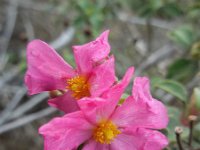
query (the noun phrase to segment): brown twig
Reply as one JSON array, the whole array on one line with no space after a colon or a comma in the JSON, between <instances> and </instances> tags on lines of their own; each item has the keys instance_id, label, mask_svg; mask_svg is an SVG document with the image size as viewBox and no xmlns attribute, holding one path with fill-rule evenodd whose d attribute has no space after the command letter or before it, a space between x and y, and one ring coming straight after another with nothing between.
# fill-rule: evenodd
<instances>
[{"instance_id":1,"label":"brown twig","mask_svg":"<svg viewBox=\"0 0 200 150\"><path fill-rule=\"evenodd\" d=\"M179 149L180 150L184 150L182 144L181 139L181 135L183 131L183 128L181 127L176 127L175 130L176 138Z\"/></svg>"},{"instance_id":2,"label":"brown twig","mask_svg":"<svg viewBox=\"0 0 200 150\"><path fill-rule=\"evenodd\" d=\"M193 137L193 131L194 123L197 119L197 116L193 115L191 115L188 117L189 121L189 129L190 129L188 143L188 144L191 149Z\"/></svg>"}]
</instances>

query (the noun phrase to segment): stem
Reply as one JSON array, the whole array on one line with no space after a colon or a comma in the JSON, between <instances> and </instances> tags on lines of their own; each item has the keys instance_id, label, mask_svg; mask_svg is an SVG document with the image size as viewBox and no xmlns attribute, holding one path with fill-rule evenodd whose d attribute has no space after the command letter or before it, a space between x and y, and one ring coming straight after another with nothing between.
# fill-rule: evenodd
<instances>
[{"instance_id":1,"label":"stem","mask_svg":"<svg viewBox=\"0 0 200 150\"><path fill-rule=\"evenodd\" d=\"M147 47L149 52L151 52L152 48L152 39L153 29L151 25L151 18L148 18L146 22L147 32Z\"/></svg>"},{"instance_id":2,"label":"stem","mask_svg":"<svg viewBox=\"0 0 200 150\"><path fill-rule=\"evenodd\" d=\"M193 138L193 133L194 121L196 121L197 117L198 116L190 115L188 119L189 119L190 122L189 123L190 132L189 133L188 145L191 147Z\"/></svg>"},{"instance_id":3,"label":"stem","mask_svg":"<svg viewBox=\"0 0 200 150\"><path fill-rule=\"evenodd\" d=\"M181 138L181 134L183 131L184 130L180 127L176 127L175 130L176 138L179 149L180 150L184 150L182 145Z\"/></svg>"}]
</instances>

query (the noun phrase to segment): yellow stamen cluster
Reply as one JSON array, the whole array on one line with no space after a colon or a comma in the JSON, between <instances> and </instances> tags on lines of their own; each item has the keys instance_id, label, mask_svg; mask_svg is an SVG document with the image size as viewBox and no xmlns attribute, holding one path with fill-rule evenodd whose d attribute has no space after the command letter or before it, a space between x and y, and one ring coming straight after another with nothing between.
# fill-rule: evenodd
<instances>
[{"instance_id":1,"label":"yellow stamen cluster","mask_svg":"<svg viewBox=\"0 0 200 150\"><path fill-rule=\"evenodd\" d=\"M122 132L117 128L117 126L110 121L103 121L101 122L100 122L98 126L94 129L93 136L93 137L95 140L96 141L102 144L110 144L115 137Z\"/></svg>"},{"instance_id":2,"label":"yellow stamen cluster","mask_svg":"<svg viewBox=\"0 0 200 150\"><path fill-rule=\"evenodd\" d=\"M82 76L76 76L72 78L67 80L67 86L66 88L72 92L72 96L76 99L78 100L79 99L85 97L90 96L90 92L89 89L90 87L88 82L87 81L86 77Z\"/></svg>"}]
</instances>

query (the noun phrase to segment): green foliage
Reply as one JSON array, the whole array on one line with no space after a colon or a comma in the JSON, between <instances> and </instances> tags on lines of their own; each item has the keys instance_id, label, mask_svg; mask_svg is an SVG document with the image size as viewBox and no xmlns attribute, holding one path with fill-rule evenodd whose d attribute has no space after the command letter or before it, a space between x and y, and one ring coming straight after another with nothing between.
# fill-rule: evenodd
<instances>
[{"instance_id":1,"label":"green foliage","mask_svg":"<svg viewBox=\"0 0 200 150\"><path fill-rule=\"evenodd\" d=\"M200 88L194 88L192 97L194 101L196 109L198 109L200 113Z\"/></svg>"},{"instance_id":2,"label":"green foliage","mask_svg":"<svg viewBox=\"0 0 200 150\"><path fill-rule=\"evenodd\" d=\"M129 96L131 96L126 93L124 93L121 97L119 103L120 104L122 104L125 100L125 99L129 97Z\"/></svg>"},{"instance_id":3,"label":"green foliage","mask_svg":"<svg viewBox=\"0 0 200 150\"><path fill-rule=\"evenodd\" d=\"M161 17L172 18L181 15L183 12L180 5L179 6L177 0L147 0L149 1L143 0L133 0L129 3L131 3L132 9L138 13L140 15L147 18L157 16Z\"/></svg>"},{"instance_id":4,"label":"green foliage","mask_svg":"<svg viewBox=\"0 0 200 150\"><path fill-rule=\"evenodd\" d=\"M62 55L67 62L72 66L75 67L74 55L73 57L72 53L72 50L70 49L66 49L63 51L63 55Z\"/></svg>"},{"instance_id":5,"label":"green foliage","mask_svg":"<svg viewBox=\"0 0 200 150\"><path fill-rule=\"evenodd\" d=\"M182 58L178 59L176 59L168 68L167 78L172 79L179 81L186 81L192 77L193 77L193 75L197 72L196 68L198 67L196 62L193 61L188 59Z\"/></svg>"},{"instance_id":6,"label":"green foliage","mask_svg":"<svg viewBox=\"0 0 200 150\"><path fill-rule=\"evenodd\" d=\"M188 11L188 17L194 20L197 19L199 19L200 15L200 2L198 1L193 1L193 3L189 6Z\"/></svg>"},{"instance_id":7,"label":"green foliage","mask_svg":"<svg viewBox=\"0 0 200 150\"><path fill-rule=\"evenodd\" d=\"M176 97L180 100L185 103L187 100L187 93L186 89L182 84L178 82L173 80L164 79L156 78L158 79L154 79L153 84L154 88L158 88L163 90L171 94Z\"/></svg>"},{"instance_id":8,"label":"green foliage","mask_svg":"<svg viewBox=\"0 0 200 150\"><path fill-rule=\"evenodd\" d=\"M184 48L188 49L196 39L196 35L194 34L195 32L192 27L193 26L187 25L183 25L179 27L170 32L168 35L170 39Z\"/></svg>"},{"instance_id":9,"label":"green foliage","mask_svg":"<svg viewBox=\"0 0 200 150\"><path fill-rule=\"evenodd\" d=\"M74 25L76 26L78 30L87 30L90 32L93 37L96 37L99 33L103 25L106 18L109 18L110 15L112 15L112 9L110 9L107 1L105 0L100 1L96 0L92 1L80 1L76 0L71 2L74 4L74 8L76 8L77 12L76 11L76 16L74 21Z\"/></svg>"}]
</instances>

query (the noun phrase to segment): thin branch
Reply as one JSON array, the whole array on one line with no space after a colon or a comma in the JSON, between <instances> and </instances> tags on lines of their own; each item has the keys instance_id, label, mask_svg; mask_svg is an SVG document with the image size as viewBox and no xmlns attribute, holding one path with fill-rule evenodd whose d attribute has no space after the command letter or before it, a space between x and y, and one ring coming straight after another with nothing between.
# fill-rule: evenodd
<instances>
[{"instance_id":1,"label":"thin branch","mask_svg":"<svg viewBox=\"0 0 200 150\"><path fill-rule=\"evenodd\" d=\"M146 60L147 61L145 61L138 66L138 70L137 68L135 75L136 73L136 76L141 74L144 70L156 63L157 63L161 60L162 60L167 57L171 55L173 52L174 54L175 49L176 48L170 45L171 44L167 44L165 45L161 48L152 53Z\"/></svg>"},{"instance_id":2,"label":"thin branch","mask_svg":"<svg viewBox=\"0 0 200 150\"><path fill-rule=\"evenodd\" d=\"M75 31L74 27L70 27L68 28L62 32L60 36L52 42L50 44L54 49L59 50L63 48L65 46L69 44L72 40L74 36L75 32Z\"/></svg>"},{"instance_id":3,"label":"thin branch","mask_svg":"<svg viewBox=\"0 0 200 150\"><path fill-rule=\"evenodd\" d=\"M6 17L7 21L5 27L4 32L1 38L0 39L0 43L1 47L0 51L1 53L0 62L1 66L0 64L0 70L3 70L4 66L5 66L7 57L6 56L6 52L12 35L14 30L15 25L18 12L18 0L9 0L9 5L7 11L7 15Z\"/></svg>"},{"instance_id":4,"label":"thin branch","mask_svg":"<svg viewBox=\"0 0 200 150\"><path fill-rule=\"evenodd\" d=\"M17 67L15 68L14 68L4 73L3 74L0 78L0 89L3 88L4 85L11 80L19 73L19 69Z\"/></svg>"},{"instance_id":5,"label":"thin branch","mask_svg":"<svg viewBox=\"0 0 200 150\"><path fill-rule=\"evenodd\" d=\"M55 110L57 109L51 108L47 108L45 109L40 111L36 113L31 114L23 117L17 120L6 124L0 127L0 134L4 133L13 129L20 127L33 121L49 115L57 111Z\"/></svg>"},{"instance_id":6,"label":"thin branch","mask_svg":"<svg viewBox=\"0 0 200 150\"><path fill-rule=\"evenodd\" d=\"M153 35L153 29L151 25L151 18L150 18L146 20L147 24L146 22L147 37L147 43L148 51L151 52L152 50Z\"/></svg>"},{"instance_id":7,"label":"thin branch","mask_svg":"<svg viewBox=\"0 0 200 150\"><path fill-rule=\"evenodd\" d=\"M22 99L25 94L26 94L27 90L24 88L20 88L22 89L18 90L13 98L8 104L1 114L0 115L0 125L4 123L12 112L13 110L19 103Z\"/></svg>"},{"instance_id":8,"label":"thin branch","mask_svg":"<svg viewBox=\"0 0 200 150\"><path fill-rule=\"evenodd\" d=\"M29 41L33 40L35 37L34 29L30 19L27 13L29 12L24 13L26 12L24 12L22 18L24 25L27 35Z\"/></svg>"},{"instance_id":9,"label":"thin branch","mask_svg":"<svg viewBox=\"0 0 200 150\"><path fill-rule=\"evenodd\" d=\"M135 16L134 17L127 14L123 12L119 12L118 14L117 12L117 15L119 19L120 20L124 22L129 22L133 24L144 25L146 25L147 24L146 19ZM151 25L155 27L159 27L160 28L169 30L174 28L175 27L177 23L173 22L164 21L159 19L152 18L151 21Z\"/></svg>"},{"instance_id":10,"label":"thin branch","mask_svg":"<svg viewBox=\"0 0 200 150\"><path fill-rule=\"evenodd\" d=\"M19 106L16 110L12 112L12 115L10 115L9 120L15 119L21 116L31 109L38 104L44 100L48 97L48 94L47 93L43 93L35 96L25 103Z\"/></svg>"},{"instance_id":11,"label":"thin branch","mask_svg":"<svg viewBox=\"0 0 200 150\"><path fill-rule=\"evenodd\" d=\"M53 5L37 1L38 2L34 1L35 2L28 0L18 0L18 7L23 9L36 11L39 12L37 11L50 13L54 13L56 12L51 10L55 7ZM4 4L8 4L7 0L6 0L2 2L6 3ZM12 6L16 6L16 4L11 4Z\"/></svg>"}]
</instances>

